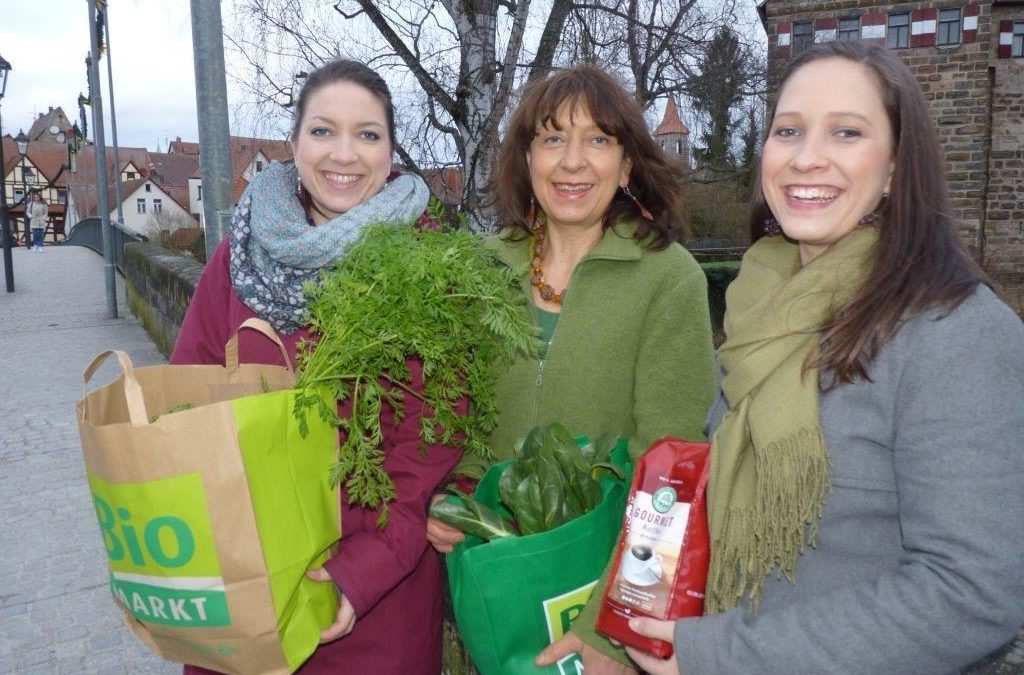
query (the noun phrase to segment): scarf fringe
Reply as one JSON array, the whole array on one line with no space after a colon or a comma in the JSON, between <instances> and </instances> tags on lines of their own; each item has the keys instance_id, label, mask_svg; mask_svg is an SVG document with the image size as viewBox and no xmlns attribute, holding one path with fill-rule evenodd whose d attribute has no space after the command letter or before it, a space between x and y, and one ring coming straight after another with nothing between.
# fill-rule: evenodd
<instances>
[{"instance_id":1,"label":"scarf fringe","mask_svg":"<svg viewBox=\"0 0 1024 675\"><path fill-rule=\"evenodd\" d=\"M712 557L704 612L709 614L722 612L738 605L744 596L749 597L751 615L757 612L764 580L774 571L794 583L797 562L807 545L814 546L826 494L831 488L829 476L830 460L820 428L816 426L802 429L793 435L754 450L757 495L752 508L729 508L721 535L712 544Z\"/></svg>"}]
</instances>

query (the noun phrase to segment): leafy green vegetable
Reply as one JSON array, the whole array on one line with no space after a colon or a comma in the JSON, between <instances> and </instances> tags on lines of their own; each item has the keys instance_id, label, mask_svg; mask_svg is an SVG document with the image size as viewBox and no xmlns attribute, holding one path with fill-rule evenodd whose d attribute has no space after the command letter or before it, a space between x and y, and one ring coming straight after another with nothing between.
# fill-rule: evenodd
<instances>
[{"instance_id":1,"label":"leafy green vegetable","mask_svg":"<svg viewBox=\"0 0 1024 675\"><path fill-rule=\"evenodd\" d=\"M590 511L600 503L603 494L599 480L602 473L611 472L620 479L624 478L624 470L611 461L610 455L616 441L614 437L603 438L596 444L588 442L581 447L562 425L555 423L533 429L517 445L517 458L509 463L502 472L498 482L500 501L515 517L519 532L525 536L553 529ZM467 532L465 518L457 519L444 509L432 509L430 515ZM487 507L460 493L469 510ZM475 532L480 538L489 539Z\"/></svg>"},{"instance_id":2,"label":"leafy green vegetable","mask_svg":"<svg viewBox=\"0 0 1024 675\"><path fill-rule=\"evenodd\" d=\"M539 346L524 297L513 274L479 238L466 232L421 231L408 226L379 225L368 228L335 268L322 274L321 283L307 285L309 327L320 339L300 346L295 413L301 432L306 433L306 416L312 410L347 433L330 476L331 484L344 483L350 502L370 508L382 507L379 525L386 524L388 502L395 498L394 484L383 468L381 409L386 404L402 416L404 395L418 396L430 411L419 420L422 446L438 443L461 445L466 453L490 457L485 440L496 424L497 408L492 385L498 373L519 353L535 356ZM415 356L422 360L424 384L421 392L412 391L406 358ZM342 420L329 401L348 399L352 402L352 415ZM463 397L470 401L470 415L460 416L453 409Z\"/></svg>"},{"instance_id":3,"label":"leafy green vegetable","mask_svg":"<svg viewBox=\"0 0 1024 675\"><path fill-rule=\"evenodd\" d=\"M458 490L452 489L453 493L460 497L462 501L457 501L449 498L434 504L429 511L432 516L465 532L487 541L494 539L517 535L515 529L496 512Z\"/></svg>"},{"instance_id":4,"label":"leafy green vegetable","mask_svg":"<svg viewBox=\"0 0 1024 675\"><path fill-rule=\"evenodd\" d=\"M519 458L507 467L498 483L502 501L516 517L522 534L532 534L553 529L590 511L600 503L602 494L599 477L604 470L611 471L621 478L624 474L620 468L609 461L612 445L602 444L600 449L592 444L584 451L565 427L555 422L543 427L537 427L530 431L517 448Z\"/></svg>"}]
</instances>

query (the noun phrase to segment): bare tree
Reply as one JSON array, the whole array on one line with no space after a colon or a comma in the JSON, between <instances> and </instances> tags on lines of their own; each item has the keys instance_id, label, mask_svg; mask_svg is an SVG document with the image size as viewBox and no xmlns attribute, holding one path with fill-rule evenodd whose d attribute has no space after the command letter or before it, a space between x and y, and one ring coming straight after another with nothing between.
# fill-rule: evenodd
<instances>
[{"instance_id":1,"label":"bare tree","mask_svg":"<svg viewBox=\"0 0 1024 675\"><path fill-rule=\"evenodd\" d=\"M190 215L180 211L165 210L149 215L144 225L142 233L149 237L160 240L168 234L182 228L199 228L199 223Z\"/></svg>"},{"instance_id":2,"label":"bare tree","mask_svg":"<svg viewBox=\"0 0 1024 675\"><path fill-rule=\"evenodd\" d=\"M490 225L487 190L491 180L500 129L521 84L546 75L552 68L581 61L595 62L611 70L635 88L637 101L646 107L668 92L680 92L697 59L700 47L731 12L735 0L706 0L715 10L710 12L699 0L441 0L337 0L330 6L312 0L236 0L236 11L228 42L239 55L241 67L233 76L251 100L249 111L256 119L290 104L299 73L340 55L362 60L387 76L398 105L399 156L414 170L458 166L464 181L461 207L474 230L485 231Z\"/></svg>"}]
</instances>

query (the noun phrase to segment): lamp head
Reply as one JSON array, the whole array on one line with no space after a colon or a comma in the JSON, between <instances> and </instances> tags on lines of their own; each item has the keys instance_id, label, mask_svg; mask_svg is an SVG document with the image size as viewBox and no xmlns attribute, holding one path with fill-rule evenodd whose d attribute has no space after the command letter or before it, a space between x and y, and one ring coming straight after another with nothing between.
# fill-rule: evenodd
<instances>
[{"instance_id":1,"label":"lamp head","mask_svg":"<svg viewBox=\"0 0 1024 675\"><path fill-rule=\"evenodd\" d=\"M23 156L27 154L29 139L25 134L23 130L19 130L19 133L14 139L17 145L20 154Z\"/></svg>"},{"instance_id":2,"label":"lamp head","mask_svg":"<svg viewBox=\"0 0 1024 675\"><path fill-rule=\"evenodd\" d=\"M12 69L12 65L1 56L0 57L0 99L2 99L5 93L8 75Z\"/></svg>"}]
</instances>

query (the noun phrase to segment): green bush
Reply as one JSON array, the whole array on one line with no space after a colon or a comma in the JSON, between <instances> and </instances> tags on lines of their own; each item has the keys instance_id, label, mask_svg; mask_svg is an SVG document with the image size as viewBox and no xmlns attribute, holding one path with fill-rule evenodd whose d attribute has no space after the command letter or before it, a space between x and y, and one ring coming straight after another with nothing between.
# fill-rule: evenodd
<instances>
[{"instance_id":1,"label":"green bush","mask_svg":"<svg viewBox=\"0 0 1024 675\"><path fill-rule=\"evenodd\" d=\"M747 230L747 220L749 211L748 200L744 190L733 181L724 181L708 184L694 182L687 185L685 193L686 204L685 210L690 239L715 238L745 243L750 240Z\"/></svg>"},{"instance_id":2,"label":"green bush","mask_svg":"<svg viewBox=\"0 0 1024 675\"><path fill-rule=\"evenodd\" d=\"M207 259L205 236L205 231L203 231L197 239L193 243L190 249L190 251L194 259L199 262L205 264Z\"/></svg>"},{"instance_id":3,"label":"green bush","mask_svg":"<svg viewBox=\"0 0 1024 675\"><path fill-rule=\"evenodd\" d=\"M196 241L202 237L204 232L202 228L196 227L184 227L172 231L169 236L166 245L167 249L178 251L188 251L192 249Z\"/></svg>"}]
</instances>

